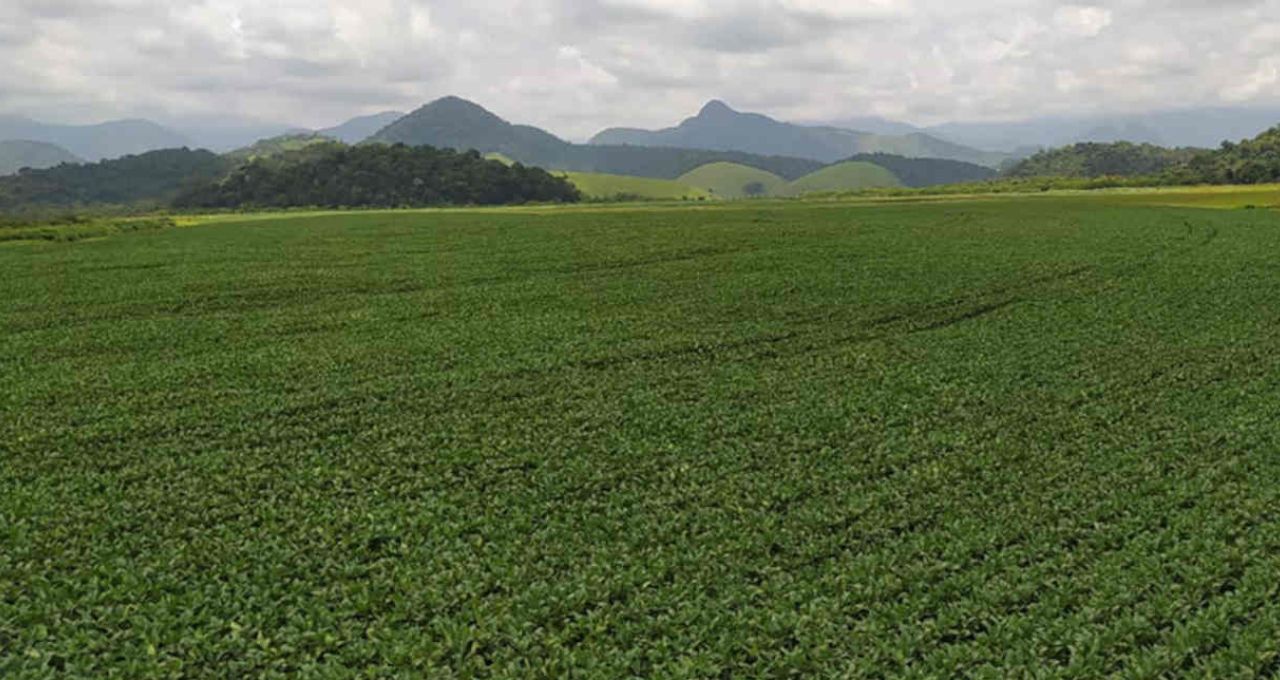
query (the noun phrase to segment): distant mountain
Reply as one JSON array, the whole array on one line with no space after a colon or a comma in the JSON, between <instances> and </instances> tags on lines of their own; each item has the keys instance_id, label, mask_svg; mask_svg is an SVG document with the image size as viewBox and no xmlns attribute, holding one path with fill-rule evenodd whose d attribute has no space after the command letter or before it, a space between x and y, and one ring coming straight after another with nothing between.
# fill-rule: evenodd
<instances>
[{"instance_id":1,"label":"distant mountain","mask_svg":"<svg viewBox=\"0 0 1280 680\"><path fill-rule=\"evenodd\" d=\"M61 125L47 124L17 116L0 116L0 139L38 141L56 145L86 160L94 161L160 149L183 147L192 143L185 136L151 121L141 120L121 120L92 125Z\"/></svg>"},{"instance_id":2,"label":"distant mountain","mask_svg":"<svg viewBox=\"0 0 1280 680\"><path fill-rule=\"evenodd\" d=\"M310 134L311 130L286 124L229 119L223 120L196 120L175 124L174 128L191 140L192 148L203 148L219 153L225 153L251 145L260 140L294 134Z\"/></svg>"},{"instance_id":3,"label":"distant mountain","mask_svg":"<svg viewBox=\"0 0 1280 680\"><path fill-rule=\"evenodd\" d=\"M63 163L78 163L83 162L80 158L60 147L49 143L24 140L0 140L0 176L15 174L23 168L42 169L53 167Z\"/></svg>"},{"instance_id":4,"label":"distant mountain","mask_svg":"<svg viewBox=\"0 0 1280 680\"><path fill-rule=\"evenodd\" d=\"M487 154L497 154L515 161L548 169L674 179L700 166L714 162L731 162L762 169L788 179L794 179L819 169L824 164L810 159L790 157L773 157L735 151L715 151L694 149L572 144L536 127L512 124L474 103L455 97L447 97L428 104L390 124L369 138L366 142L472 150Z\"/></svg>"},{"instance_id":5,"label":"distant mountain","mask_svg":"<svg viewBox=\"0 0 1280 680\"><path fill-rule=\"evenodd\" d=\"M885 153L918 158L925 157L964 161L995 168L1007 159L1007 154L979 151L919 132L897 135L876 134L833 127L805 126L781 122L760 114L737 112L721 101L711 101L695 116L672 128L654 131L625 128L604 130L591 140L591 144L673 147L745 152L757 154L794 156L832 163L859 153Z\"/></svg>"},{"instance_id":6,"label":"distant mountain","mask_svg":"<svg viewBox=\"0 0 1280 680\"><path fill-rule=\"evenodd\" d=\"M428 146L464 150L473 149L488 153L499 153L521 162L555 167L563 164L570 152L572 145L536 127L511 124L475 103L450 96L432 102L390 124L369 138L370 142L403 143L412 146Z\"/></svg>"},{"instance_id":7,"label":"distant mountain","mask_svg":"<svg viewBox=\"0 0 1280 680\"><path fill-rule=\"evenodd\" d=\"M927 128L928 133L960 144L984 149L1007 150L1023 147L1053 148L1081 142L1105 143L1123 141L1189 147L1211 148L1219 146L1222 141L1250 138L1280 122L1280 110L1245 108L1197 108L1172 111L1157 111L1125 116L1048 117L1024 120L983 123L949 123Z\"/></svg>"},{"instance_id":8,"label":"distant mountain","mask_svg":"<svg viewBox=\"0 0 1280 680\"><path fill-rule=\"evenodd\" d=\"M317 130L316 134L338 140L348 144L355 144L365 140L384 128L405 116L402 112L389 111L381 113L353 118L341 124L328 128Z\"/></svg>"}]
</instances>

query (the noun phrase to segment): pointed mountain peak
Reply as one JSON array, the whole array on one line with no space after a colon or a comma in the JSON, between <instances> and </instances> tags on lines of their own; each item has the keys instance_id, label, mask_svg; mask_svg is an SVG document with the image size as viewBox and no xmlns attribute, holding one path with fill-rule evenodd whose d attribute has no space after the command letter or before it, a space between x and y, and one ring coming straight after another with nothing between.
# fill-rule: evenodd
<instances>
[{"instance_id":1,"label":"pointed mountain peak","mask_svg":"<svg viewBox=\"0 0 1280 680\"><path fill-rule=\"evenodd\" d=\"M473 117L498 119L496 115L474 102L451 95L433 101L420 108L417 113L427 112L450 115L459 115Z\"/></svg>"},{"instance_id":2,"label":"pointed mountain peak","mask_svg":"<svg viewBox=\"0 0 1280 680\"><path fill-rule=\"evenodd\" d=\"M700 111L699 117L707 117L733 115L738 113L722 101L717 99L709 101Z\"/></svg>"}]
</instances>

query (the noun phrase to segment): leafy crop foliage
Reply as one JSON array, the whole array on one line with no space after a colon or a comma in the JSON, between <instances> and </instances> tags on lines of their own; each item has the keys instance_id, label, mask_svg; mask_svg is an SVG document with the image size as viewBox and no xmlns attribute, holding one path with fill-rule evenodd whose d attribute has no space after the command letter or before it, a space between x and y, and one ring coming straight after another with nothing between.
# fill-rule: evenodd
<instances>
[{"instance_id":1,"label":"leafy crop foliage","mask_svg":"<svg viewBox=\"0 0 1280 680\"><path fill-rule=\"evenodd\" d=\"M1093 197L994 199L880 206L759 202L664 209L578 208L380 213L265 218L130 234L71 244L0 247L0 381L0 677L159 677L1106 677L1270 677L1280 665L1280 476L1278 215L1268 211L1144 207Z\"/></svg>"},{"instance_id":2,"label":"leafy crop foliage","mask_svg":"<svg viewBox=\"0 0 1280 680\"><path fill-rule=\"evenodd\" d=\"M42 170L25 170L16 175L0 177L0 210L30 209L41 207L74 207L92 205L130 205L142 203L160 206L186 188L221 176L231 168L231 162L211 152L200 150L172 149L152 152L89 164L65 164Z\"/></svg>"},{"instance_id":3,"label":"leafy crop foliage","mask_svg":"<svg viewBox=\"0 0 1280 680\"><path fill-rule=\"evenodd\" d=\"M423 147L372 145L353 147L326 144L247 162L224 179L195 189L177 198L174 205L185 208L270 208L308 206L339 207L410 207L444 205L488 205L536 202L571 202L580 199L579 191L569 182L539 169L487 160L475 151L464 153Z\"/></svg>"}]
</instances>

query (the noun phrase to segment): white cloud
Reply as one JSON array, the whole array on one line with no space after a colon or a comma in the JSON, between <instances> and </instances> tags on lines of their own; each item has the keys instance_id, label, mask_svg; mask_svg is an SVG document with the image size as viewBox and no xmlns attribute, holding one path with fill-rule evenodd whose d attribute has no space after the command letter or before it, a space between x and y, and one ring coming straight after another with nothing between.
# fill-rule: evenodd
<instances>
[{"instance_id":1,"label":"white cloud","mask_svg":"<svg viewBox=\"0 0 1280 680\"><path fill-rule=\"evenodd\" d=\"M1069 34L1081 37L1095 37L1112 24L1112 11L1094 6L1068 5L1057 9L1054 14L1054 21L1057 26Z\"/></svg>"},{"instance_id":2,"label":"white cloud","mask_svg":"<svg viewBox=\"0 0 1280 680\"><path fill-rule=\"evenodd\" d=\"M314 127L389 108L409 109L447 93L470 97L507 117L580 139L609 124L655 126L674 123L713 97L785 118L807 120L887 113L915 122L1027 117L1042 113L1098 112L1242 102L1280 104L1275 55L1280 53L1280 0L1197 0L1098 0L1090 4L1022 0L273 0L0 0L0 112L79 121L117 117L246 116Z\"/></svg>"}]
</instances>

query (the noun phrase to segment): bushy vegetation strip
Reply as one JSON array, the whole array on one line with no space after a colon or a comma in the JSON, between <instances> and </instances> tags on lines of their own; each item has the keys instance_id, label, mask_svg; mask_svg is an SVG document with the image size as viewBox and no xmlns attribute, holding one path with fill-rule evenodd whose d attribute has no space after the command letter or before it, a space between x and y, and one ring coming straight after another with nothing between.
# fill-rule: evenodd
<instances>
[{"instance_id":1,"label":"bushy vegetation strip","mask_svg":"<svg viewBox=\"0 0 1280 680\"><path fill-rule=\"evenodd\" d=\"M152 677L1271 677L1280 666L1274 642L1280 637L1280 375L1276 213L1144 207L1080 197L869 206L762 204L655 210L369 213L222 223L50 248L0 248L0 677Z\"/></svg>"}]
</instances>

